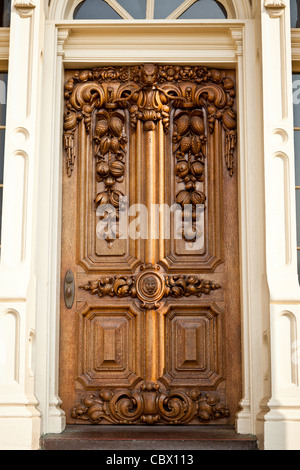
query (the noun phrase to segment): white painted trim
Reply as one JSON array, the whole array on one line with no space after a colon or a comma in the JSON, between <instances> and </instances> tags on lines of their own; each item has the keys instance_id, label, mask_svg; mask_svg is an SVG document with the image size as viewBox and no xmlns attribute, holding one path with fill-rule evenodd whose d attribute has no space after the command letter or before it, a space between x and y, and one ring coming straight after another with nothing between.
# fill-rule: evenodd
<instances>
[{"instance_id":1,"label":"white painted trim","mask_svg":"<svg viewBox=\"0 0 300 470\"><path fill-rule=\"evenodd\" d=\"M72 19L74 10L83 0L52 0L49 8L48 19L60 21L67 19ZM250 5L249 0L219 0L220 2L225 8L228 13L228 19L252 19L252 11ZM183 0L183 3L170 15L170 19L178 18L189 6L197 0ZM146 16L147 20L153 20L154 16L154 0L148 0L147 5L147 11ZM254 5L258 0L253 0ZM177 15L177 12L183 12ZM108 0L112 2L116 0Z\"/></svg>"},{"instance_id":2,"label":"white painted trim","mask_svg":"<svg viewBox=\"0 0 300 470\"><path fill-rule=\"evenodd\" d=\"M64 22L57 25L59 31L71 31L64 43L64 62L68 68L73 67L80 62L82 66L92 66L97 63L158 62L173 62L178 55L182 63L195 63L204 62L209 64L220 63L234 64L236 60L235 45L230 32L232 28L243 27L244 23L237 20L223 22L204 20L200 21L161 21L153 23L146 23L142 21L124 22L121 30L119 22L80 22L76 23ZM198 32L201 27L201 36ZM122 42L119 41L122 34Z\"/></svg>"}]
</instances>

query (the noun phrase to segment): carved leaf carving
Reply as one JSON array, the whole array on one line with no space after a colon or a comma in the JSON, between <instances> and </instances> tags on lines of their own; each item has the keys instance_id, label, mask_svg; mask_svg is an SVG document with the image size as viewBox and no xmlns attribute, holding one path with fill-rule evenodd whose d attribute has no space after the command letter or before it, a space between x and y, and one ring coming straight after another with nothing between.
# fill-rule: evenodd
<instances>
[{"instance_id":1,"label":"carved leaf carving","mask_svg":"<svg viewBox=\"0 0 300 470\"><path fill-rule=\"evenodd\" d=\"M164 297L180 298L184 297L208 295L215 290L221 289L221 286L213 282L194 276L179 275L175 276L164 276L158 273L159 267L150 266L146 267L142 267L142 274L135 276L116 276L110 277L106 276L96 280L90 281L85 285L80 286L80 289L90 292L93 295L97 295L101 298L105 296L124 298L126 297L137 298L142 302L142 307L150 309L158 308L161 304L157 303Z\"/></svg>"},{"instance_id":2,"label":"carved leaf carving","mask_svg":"<svg viewBox=\"0 0 300 470\"><path fill-rule=\"evenodd\" d=\"M224 71L198 66L164 66L152 64L128 67L103 67L92 70L77 72L67 82L65 86L65 95L67 111L65 115L65 132L74 133L79 122L84 121L87 132L91 130L91 118L93 110L124 108L129 108L131 127L135 131L137 121L142 120L145 132L153 131L158 121L162 122L166 133L169 129L171 108L182 109L199 107L207 109L210 132L213 132L216 120L221 123L226 133L226 147L225 157L230 175L234 173L234 152L236 145L236 132L237 124L235 107L235 85L233 81ZM199 135L199 119L193 118L194 123L193 132ZM194 150L200 145L194 138L193 146Z\"/></svg>"}]
</instances>

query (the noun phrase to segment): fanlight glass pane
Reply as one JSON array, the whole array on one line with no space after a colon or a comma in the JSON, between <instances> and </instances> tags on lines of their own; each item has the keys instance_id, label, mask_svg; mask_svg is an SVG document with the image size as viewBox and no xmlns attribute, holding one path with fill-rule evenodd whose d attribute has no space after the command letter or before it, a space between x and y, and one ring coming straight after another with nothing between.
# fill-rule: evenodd
<instances>
[{"instance_id":1,"label":"fanlight glass pane","mask_svg":"<svg viewBox=\"0 0 300 470\"><path fill-rule=\"evenodd\" d=\"M180 19L227 19L227 14L226 10L222 4L215 0L199 0L195 3L187 10L180 16Z\"/></svg>"},{"instance_id":2,"label":"fanlight glass pane","mask_svg":"<svg viewBox=\"0 0 300 470\"><path fill-rule=\"evenodd\" d=\"M103 0L85 0L77 6L74 12L73 18L77 20L100 19L122 19L120 15Z\"/></svg>"},{"instance_id":3,"label":"fanlight glass pane","mask_svg":"<svg viewBox=\"0 0 300 470\"><path fill-rule=\"evenodd\" d=\"M295 131L294 133L295 153L295 178L296 186L299 186L300 188L300 131ZM300 224L300 218L299 220L299 226Z\"/></svg>"},{"instance_id":4,"label":"fanlight glass pane","mask_svg":"<svg viewBox=\"0 0 300 470\"><path fill-rule=\"evenodd\" d=\"M6 109L7 87L7 82L8 74L0 72L0 185L4 184L3 183L3 178L4 156L5 133L6 116Z\"/></svg>"},{"instance_id":5,"label":"fanlight glass pane","mask_svg":"<svg viewBox=\"0 0 300 470\"><path fill-rule=\"evenodd\" d=\"M11 0L1 0L0 3L0 27L9 27L10 25L10 20L11 4Z\"/></svg>"},{"instance_id":6,"label":"fanlight glass pane","mask_svg":"<svg viewBox=\"0 0 300 470\"><path fill-rule=\"evenodd\" d=\"M300 0L291 0L290 2L290 6L291 24L291 28L299 28L300 26L300 20L299 16L300 10Z\"/></svg>"},{"instance_id":7,"label":"fanlight glass pane","mask_svg":"<svg viewBox=\"0 0 300 470\"><path fill-rule=\"evenodd\" d=\"M118 3L135 19L144 19L146 18L146 14L147 0L118 0Z\"/></svg>"},{"instance_id":8,"label":"fanlight glass pane","mask_svg":"<svg viewBox=\"0 0 300 470\"><path fill-rule=\"evenodd\" d=\"M154 19L165 19L183 3L183 0L156 0L155 2Z\"/></svg>"},{"instance_id":9,"label":"fanlight glass pane","mask_svg":"<svg viewBox=\"0 0 300 470\"><path fill-rule=\"evenodd\" d=\"M0 126L5 126L6 122L6 106L7 92L7 88L8 74L3 72L0 72Z\"/></svg>"},{"instance_id":10,"label":"fanlight glass pane","mask_svg":"<svg viewBox=\"0 0 300 470\"><path fill-rule=\"evenodd\" d=\"M296 208L297 226L297 246L300 247L300 222L299 224L300 218L300 190L297 189L296 192Z\"/></svg>"}]
</instances>

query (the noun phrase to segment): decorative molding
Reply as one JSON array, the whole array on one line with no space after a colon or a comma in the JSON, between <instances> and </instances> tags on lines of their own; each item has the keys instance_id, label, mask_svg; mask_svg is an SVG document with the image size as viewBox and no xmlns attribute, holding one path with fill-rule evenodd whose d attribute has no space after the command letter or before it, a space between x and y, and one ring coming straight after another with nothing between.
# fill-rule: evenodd
<instances>
[{"instance_id":1,"label":"decorative molding","mask_svg":"<svg viewBox=\"0 0 300 470\"><path fill-rule=\"evenodd\" d=\"M226 134L225 141L225 159L230 176L234 175L234 153L237 142L237 117L235 109L235 84L231 77L227 76L225 71L198 66L164 66L152 64L146 64L141 66L121 67L103 67L92 70L77 72L68 81L65 86L66 111L65 116L65 147L67 155L67 166L69 175L71 175L75 156L74 141L74 136L78 123L83 120L88 133L91 129L92 111L106 108L115 109L119 107L129 108L131 128L134 132L138 120L143 122L143 128L146 133L154 130L158 121L162 122L165 132L169 130L171 107L183 110L206 107L210 132L213 133L216 121L220 122Z\"/></svg>"},{"instance_id":2,"label":"decorative molding","mask_svg":"<svg viewBox=\"0 0 300 470\"><path fill-rule=\"evenodd\" d=\"M70 30L67 28L63 29L59 29L58 31L57 44L57 55L62 57L63 59L65 54L64 51L64 46L70 34Z\"/></svg>"},{"instance_id":3,"label":"decorative molding","mask_svg":"<svg viewBox=\"0 0 300 470\"><path fill-rule=\"evenodd\" d=\"M36 7L36 5L34 1L32 0L15 0L14 2L14 6L19 13L22 18L30 17L32 15L33 11Z\"/></svg>"},{"instance_id":4,"label":"decorative molding","mask_svg":"<svg viewBox=\"0 0 300 470\"><path fill-rule=\"evenodd\" d=\"M283 14L284 10L287 6L286 0L265 0L264 4L264 8L265 6L267 12L271 18L277 18L281 16Z\"/></svg>"},{"instance_id":5,"label":"decorative molding","mask_svg":"<svg viewBox=\"0 0 300 470\"><path fill-rule=\"evenodd\" d=\"M208 393L201 393L198 389L186 390L180 390L164 392L157 382L143 382L138 389L133 391L124 389L118 390L101 390L97 396L92 394L87 394L81 397L80 403L74 407L71 414L73 419L98 424L105 422L113 424L146 424L151 425L159 423L172 425L192 423L192 421L196 422L208 423L219 420L226 419L230 416L230 411L221 401L216 392Z\"/></svg>"},{"instance_id":6,"label":"decorative molding","mask_svg":"<svg viewBox=\"0 0 300 470\"><path fill-rule=\"evenodd\" d=\"M147 265L141 267L141 273L136 276L105 276L94 281L90 281L85 285L80 286L80 289L90 292L93 295L97 295L101 298L106 296L122 298L130 297L138 299L141 303L141 307L150 310L158 309L161 306L160 301L165 297L181 298L186 297L208 295L215 290L221 289L221 286L213 282L198 277L193 275L189 276L185 275L165 276L159 273L160 267L158 266Z\"/></svg>"},{"instance_id":7,"label":"decorative molding","mask_svg":"<svg viewBox=\"0 0 300 470\"><path fill-rule=\"evenodd\" d=\"M235 44L236 50L236 56L238 57L243 55L243 46L244 42L243 37L243 30L239 28L230 28L230 33L233 40Z\"/></svg>"}]
</instances>

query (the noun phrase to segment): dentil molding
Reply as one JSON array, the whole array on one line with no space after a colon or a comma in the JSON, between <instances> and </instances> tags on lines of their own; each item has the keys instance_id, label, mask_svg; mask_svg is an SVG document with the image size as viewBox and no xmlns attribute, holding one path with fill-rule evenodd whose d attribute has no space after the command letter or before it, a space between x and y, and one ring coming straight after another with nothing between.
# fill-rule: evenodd
<instances>
[{"instance_id":1,"label":"dentil molding","mask_svg":"<svg viewBox=\"0 0 300 470\"><path fill-rule=\"evenodd\" d=\"M36 6L35 1L31 0L15 0L14 2L14 6L19 13L21 17L27 17L31 16Z\"/></svg>"},{"instance_id":2,"label":"dentil molding","mask_svg":"<svg viewBox=\"0 0 300 470\"><path fill-rule=\"evenodd\" d=\"M286 0L265 0L264 3L264 8L265 6L267 12L271 18L276 18L280 17L283 13L285 8L286 8L287 4Z\"/></svg>"}]
</instances>

